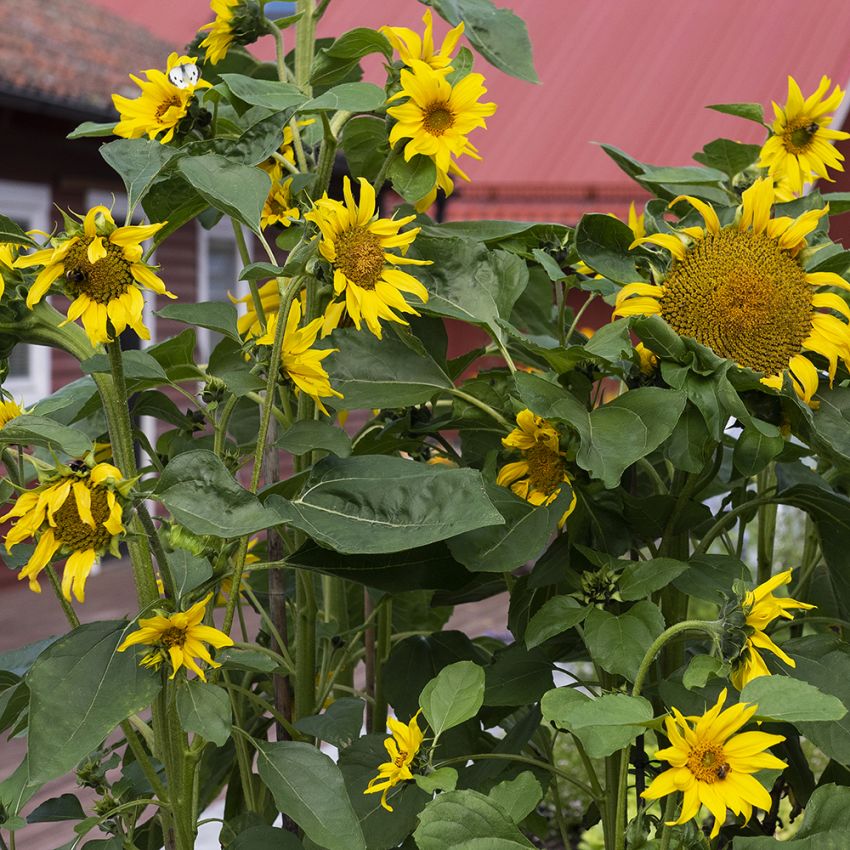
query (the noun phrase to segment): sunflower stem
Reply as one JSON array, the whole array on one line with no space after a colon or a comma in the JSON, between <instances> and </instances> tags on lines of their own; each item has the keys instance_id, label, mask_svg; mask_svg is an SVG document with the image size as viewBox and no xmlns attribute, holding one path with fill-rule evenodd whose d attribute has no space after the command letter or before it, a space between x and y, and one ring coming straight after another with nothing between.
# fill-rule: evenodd
<instances>
[{"instance_id":1,"label":"sunflower stem","mask_svg":"<svg viewBox=\"0 0 850 850\"><path fill-rule=\"evenodd\" d=\"M231 416L238 400L237 395L231 395L222 407L221 412L215 424L215 430L213 450L218 457L222 457L224 448L226 443L227 430Z\"/></svg>"},{"instance_id":2,"label":"sunflower stem","mask_svg":"<svg viewBox=\"0 0 850 850\"><path fill-rule=\"evenodd\" d=\"M661 835L661 840L659 850L669 850L672 837L673 828L668 826L668 822L672 821L675 811L675 802L676 796L670 793L665 802L664 812L662 818L663 825Z\"/></svg>"},{"instance_id":3,"label":"sunflower stem","mask_svg":"<svg viewBox=\"0 0 850 850\"><path fill-rule=\"evenodd\" d=\"M388 707L385 694L383 670L390 653L392 629L392 600L389 596L384 599L380 605L376 621L376 633L374 679L374 705L372 715L372 731L379 734L385 732L387 725L387 717Z\"/></svg>"},{"instance_id":4,"label":"sunflower stem","mask_svg":"<svg viewBox=\"0 0 850 850\"><path fill-rule=\"evenodd\" d=\"M778 506L774 501L759 506L757 515L758 523L757 554L757 583L761 584L769 580L771 576L774 551L777 511ZM775 466L771 463L757 475L757 490L760 496L767 491L773 492L776 486Z\"/></svg>"},{"instance_id":5,"label":"sunflower stem","mask_svg":"<svg viewBox=\"0 0 850 850\"><path fill-rule=\"evenodd\" d=\"M144 501L138 504L136 509L139 520L146 533L149 542L155 556L165 592L166 597L176 603L177 597L176 586L165 551L157 530L154 525L153 520Z\"/></svg>"},{"instance_id":6,"label":"sunflower stem","mask_svg":"<svg viewBox=\"0 0 850 850\"><path fill-rule=\"evenodd\" d=\"M478 408L489 415L509 432L515 427L503 416L484 402L456 387L446 390L451 394L461 399Z\"/></svg>"},{"instance_id":7,"label":"sunflower stem","mask_svg":"<svg viewBox=\"0 0 850 850\"><path fill-rule=\"evenodd\" d=\"M315 46L315 29L316 25L314 0L297 0L296 12L301 16L295 24L296 35L295 54L295 78L296 84L305 95L312 96L312 88L309 81ZM294 130L294 134L298 131Z\"/></svg>"},{"instance_id":8,"label":"sunflower stem","mask_svg":"<svg viewBox=\"0 0 850 850\"><path fill-rule=\"evenodd\" d=\"M60 583L57 575L55 569L52 564L47 564L46 571L51 585L66 617L72 629L78 628L80 622L69 600L67 600L62 592Z\"/></svg>"},{"instance_id":9,"label":"sunflower stem","mask_svg":"<svg viewBox=\"0 0 850 850\"><path fill-rule=\"evenodd\" d=\"M377 199L379 196L387 177L390 166L400 153L394 149L390 149L382 164L374 181L373 186L375 193Z\"/></svg>"},{"instance_id":10,"label":"sunflower stem","mask_svg":"<svg viewBox=\"0 0 850 850\"><path fill-rule=\"evenodd\" d=\"M294 720L311 715L314 711L316 690L315 675L316 623L316 605L312 574L302 569L296 572L296 607L295 640L296 662Z\"/></svg>"}]
</instances>

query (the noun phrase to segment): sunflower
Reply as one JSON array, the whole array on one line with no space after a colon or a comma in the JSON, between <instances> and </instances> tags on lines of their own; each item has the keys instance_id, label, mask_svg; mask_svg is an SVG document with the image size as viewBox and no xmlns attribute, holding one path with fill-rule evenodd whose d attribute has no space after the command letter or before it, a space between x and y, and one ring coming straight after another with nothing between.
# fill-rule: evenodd
<instances>
[{"instance_id":1,"label":"sunflower","mask_svg":"<svg viewBox=\"0 0 850 850\"><path fill-rule=\"evenodd\" d=\"M692 338L735 363L763 374L761 382L780 390L787 372L798 395L808 403L818 388L819 372L803 350L820 354L828 360L830 382L834 379L838 358L850 363L850 331L844 319L850 319L850 307L837 294L813 291L826 285L850 290L850 284L837 274L829 272L806 273L799 258L807 239L829 207L808 211L795 218L769 218L775 196L771 180L762 178L745 191L736 222L723 228L712 205L684 195L670 203L686 200L704 217L705 227L685 227L677 233L659 233L637 239L632 246L648 243L665 248L674 258L665 279L658 285L642 282L625 285L618 294L614 316L659 314L679 335Z\"/></svg>"},{"instance_id":2,"label":"sunflower","mask_svg":"<svg viewBox=\"0 0 850 850\"><path fill-rule=\"evenodd\" d=\"M200 47L205 49L206 60L214 65L225 57L235 37L235 29L234 14L240 4L240 0L211 0L210 9L216 16L215 20L200 27L199 32L209 30L208 34L200 43Z\"/></svg>"},{"instance_id":3,"label":"sunflower","mask_svg":"<svg viewBox=\"0 0 850 850\"><path fill-rule=\"evenodd\" d=\"M276 223L280 224L284 227L289 227L293 219L300 218L300 212L297 206L293 206L290 190L292 178L274 182L265 203L261 215L261 229L265 229Z\"/></svg>"},{"instance_id":4,"label":"sunflower","mask_svg":"<svg viewBox=\"0 0 850 850\"><path fill-rule=\"evenodd\" d=\"M15 260L21 245L9 243L0 243L0 299L3 295L5 290L5 279L6 273L10 272L14 267Z\"/></svg>"},{"instance_id":5,"label":"sunflower","mask_svg":"<svg viewBox=\"0 0 850 850\"><path fill-rule=\"evenodd\" d=\"M273 183L281 181L284 176L284 167L277 157L278 156L294 167L295 165L294 136L292 127L287 124L282 129L282 141L277 151L277 155L269 157L257 166L268 173ZM314 123L314 118L296 122L299 128L309 126Z\"/></svg>"},{"instance_id":6,"label":"sunflower","mask_svg":"<svg viewBox=\"0 0 850 850\"><path fill-rule=\"evenodd\" d=\"M770 810L771 796L752 774L764 769L784 769L787 765L766 750L785 740L784 736L755 731L736 734L757 711L757 705L737 704L722 711L728 692L724 688L716 704L701 716L685 717L676 709L665 720L666 733L671 746L657 751L656 758L667 762L672 766L656 777L643 795L646 799L655 800L679 791L684 793L680 817L667 825L683 824L697 816L701 805L705 805L714 817L711 839L717 836L726 819L727 809L749 820L753 807Z\"/></svg>"},{"instance_id":7,"label":"sunflower","mask_svg":"<svg viewBox=\"0 0 850 850\"><path fill-rule=\"evenodd\" d=\"M506 464L499 472L496 481L499 486L509 487L518 496L536 506L551 504L558 496L564 483L570 483L564 459L565 455L559 448L559 433L551 423L526 409L516 415L517 427L501 441L505 447L522 451L523 460ZM559 525L564 523L577 504L574 491L570 504L560 520Z\"/></svg>"},{"instance_id":8,"label":"sunflower","mask_svg":"<svg viewBox=\"0 0 850 850\"><path fill-rule=\"evenodd\" d=\"M339 349L311 349L324 322L321 316L299 329L302 313L300 301L296 300L291 305L284 334L281 356L282 370L295 386L297 391L303 391L312 398L321 412L327 415L328 413L321 399L325 397L343 398L343 395L331 387L328 374L320 362ZM273 345L277 321L277 312L268 316L266 333L255 340L258 345Z\"/></svg>"},{"instance_id":9,"label":"sunflower","mask_svg":"<svg viewBox=\"0 0 850 850\"><path fill-rule=\"evenodd\" d=\"M463 21L447 33L439 50L435 52L433 37L433 23L431 10L427 9L422 18L425 28L422 37L407 27L397 27L383 26L378 29L387 39L399 55L404 64L410 66L417 61L423 62L436 71L451 72L452 53L464 31Z\"/></svg>"},{"instance_id":10,"label":"sunflower","mask_svg":"<svg viewBox=\"0 0 850 850\"><path fill-rule=\"evenodd\" d=\"M393 737L386 738L384 744L390 760L378 766L378 774L369 783L363 794L381 793L381 807L390 812L394 811L387 801L388 792L396 785L414 778L410 767L420 748L423 741L423 734L418 725L419 710L411 719L408 724L404 724L393 718L389 718L387 723Z\"/></svg>"},{"instance_id":11,"label":"sunflower","mask_svg":"<svg viewBox=\"0 0 850 850\"><path fill-rule=\"evenodd\" d=\"M0 429L4 428L10 421L27 412L17 403L11 399L4 401L0 398Z\"/></svg>"},{"instance_id":12,"label":"sunflower","mask_svg":"<svg viewBox=\"0 0 850 850\"><path fill-rule=\"evenodd\" d=\"M645 213L637 214L634 202L630 202L627 224L632 232L634 239L641 239L646 235L645 224ZM592 268L582 261L580 261L574 265L575 272L588 276L592 275L596 278L603 278L604 276L595 272ZM612 213L607 214L614 219L618 217Z\"/></svg>"},{"instance_id":13,"label":"sunflower","mask_svg":"<svg viewBox=\"0 0 850 850\"><path fill-rule=\"evenodd\" d=\"M788 82L788 97L784 106L773 103L775 119L772 125L772 134L762 147L758 167L769 168L769 176L777 180L784 179L792 192L800 194L804 184L819 176L831 181L827 168L843 171L843 155L837 151L832 142L850 138L850 133L829 129L834 113L843 99L843 91L836 85L831 94L825 96L831 84L830 78L823 76L816 91L805 100L796 81L789 75Z\"/></svg>"},{"instance_id":14,"label":"sunflower","mask_svg":"<svg viewBox=\"0 0 850 850\"><path fill-rule=\"evenodd\" d=\"M739 658L734 661L731 679L733 685L740 691L749 682L761 676L771 675L758 650L771 652L792 668L796 666L796 662L774 643L765 630L772 621L779 617L793 619L792 610L812 610L815 606L786 597L775 596L772 591L791 582L792 570L788 569L780 573L746 593L741 606L745 619L746 642Z\"/></svg>"},{"instance_id":15,"label":"sunflower","mask_svg":"<svg viewBox=\"0 0 850 850\"><path fill-rule=\"evenodd\" d=\"M401 91L389 98L389 102L408 97L406 103L388 108L387 114L396 120L388 138L392 147L404 139L409 139L404 148L404 158L408 161L418 154L432 157L439 172L448 173L453 156L467 155L481 159L467 137L476 127L486 127L485 118L493 115L497 108L495 103L478 103L479 99L487 92L482 74L470 73L453 85L446 80L445 74L435 70L424 62L413 60L410 69L401 70Z\"/></svg>"},{"instance_id":16,"label":"sunflower","mask_svg":"<svg viewBox=\"0 0 850 850\"><path fill-rule=\"evenodd\" d=\"M127 498L132 482L125 481L117 468L103 462L90 468L83 463L76 463L72 466L59 466L54 474L34 489L21 494L10 511L0 518L0 523L10 519L16 520L4 539L8 551L27 538L38 540L34 552L18 576L19 581L27 577L31 591L40 592L39 575L57 552L68 556L63 570L62 591L66 599L70 600L72 590L78 601L83 603L86 579L97 558L108 550L118 557L118 537L124 533L122 500Z\"/></svg>"},{"instance_id":17,"label":"sunflower","mask_svg":"<svg viewBox=\"0 0 850 850\"><path fill-rule=\"evenodd\" d=\"M132 645L144 644L155 648L140 661L142 666L157 669L168 655L173 670L169 678L173 679L182 665L196 673L201 680L206 681L205 673L195 659L199 658L212 667L221 667L211 657L203 642L218 648L233 646L233 640L223 632L210 626L202 625L207 605L213 594L208 595L184 612L178 612L170 615L158 614L153 617L139 620L139 629L128 636L117 649L122 652Z\"/></svg>"},{"instance_id":18,"label":"sunflower","mask_svg":"<svg viewBox=\"0 0 850 850\"><path fill-rule=\"evenodd\" d=\"M132 99L116 94L112 94L112 101L121 118L112 131L117 135L126 138L140 138L145 135L152 140L162 133L161 143L168 143L173 137L177 126L185 115L197 88L211 88L210 83L199 78L194 82L179 87L170 81L168 74L179 66L195 66L195 59L188 56L180 56L175 52L169 55L165 74L157 68L144 71L148 81L144 81L131 74L130 78L141 90L140 95Z\"/></svg>"},{"instance_id":19,"label":"sunflower","mask_svg":"<svg viewBox=\"0 0 850 850\"><path fill-rule=\"evenodd\" d=\"M108 209L101 205L89 210L80 226L75 223L67 232L51 240L51 246L15 260L15 267L43 266L27 295L27 305L30 309L42 300L56 279L64 275L66 295L72 300L65 323L81 318L87 335L93 346L110 341L129 326L144 340L151 336L142 321L144 302L141 286L171 298L177 297L166 290L164 283L142 259L143 253L142 243L162 228L165 223L117 227Z\"/></svg>"},{"instance_id":20,"label":"sunflower","mask_svg":"<svg viewBox=\"0 0 850 850\"><path fill-rule=\"evenodd\" d=\"M316 224L321 231L320 254L332 264L335 296L345 296L344 300L330 305L326 314L328 323L336 326L345 308L359 330L363 320L371 332L380 339L382 335L381 319L407 324L395 311L419 316L418 312L406 302L402 292L414 293L423 303L428 301L428 292L419 281L396 267L404 264L425 265L431 261L408 258L403 255L416 238L420 227L400 233L400 228L412 221L416 216L393 219L377 218L374 189L364 178L360 178L360 205L354 201L349 178L344 177L345 204L324 196L305 217ZM399 247L401 255L389 251Z\"/></svg>"}]
</instances>

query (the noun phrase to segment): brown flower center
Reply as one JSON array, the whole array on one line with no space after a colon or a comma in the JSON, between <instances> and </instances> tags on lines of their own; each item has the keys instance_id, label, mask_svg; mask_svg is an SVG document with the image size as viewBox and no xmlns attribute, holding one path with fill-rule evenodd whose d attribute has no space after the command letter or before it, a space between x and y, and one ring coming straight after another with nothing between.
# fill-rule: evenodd
<instances>
[{"instance_id":1,"label":"brown flower center","mask_svg":"<svg viewBox=\"0 0 850 850\"><path fill-rule=\"evenodd\" d=\"M538 442L535 446L525 452L525 458L529 466L529 477L532 489L543 493L548 496L553 494L564 482L564 474L565 468L563 460L559 452L554 451L542 442Z\"/></svg>"},{"instance_id":2,"label":"brown flower center","mask_svg":"<svg viewBox=\"0 0 850 850\"><path fill-rule=\"evenodd\" d=\"M87 250L94 237L82 237L68 251L63 261L68 294L73 299L84 293L97 303L107 304L124 293L129 286L133 285L134 280L130 270L131 264L125 259L122 248L104 240L107 255L93 264L88 260Z\"/></svg>"},{"instance_id":3,"label":"brown flower center","mask_svg":"<svg viewBox=\"0 0 850 850\"><path fill-rule=\"evenodd\" d=\"M664 293L660 300L662 316L679 335L691 337L709 347L720 356L770 376L781 374L788 366L790 358L799 353L812 328L812 289L799 262L768 236L727 226L716 235L709 234L694 243L683 260L674 262L664 286Z\"/></svg>"},{"instance_id":4,"label":"brown flower center","mask_svg":"<svg viewBox=\"0 0 850 850\"><path fill-rule=\"evenodd\" d=\"M73 489L69 494L63 504L54 515L56 523L54 534L65 548L77 552L91 549L101 553L109 544L112 536L103 523L108 519L109 509L105 487L90 487L91 497L90 507L96 528L92 528L80 518Z\"/></svg>"},{"instance_id":5,"label":"brown flower center","mask_svg":"<svg viewBox=\"0 0 850 850\"><path fill-rule=\"evenodd\" d=\"M168 111L173 108L179 109L183 109L183 104L180 98L176 96L172 96L160 103L157 107L154 114L156 120L161 121Z\"/></svg>"},{"instance_id":6,"label":"brown flower center","mask_svg":"<svg viewBox=\"0 0 850 850\"><path fill-rule=\"evenodd\" d=\"M422 121L423 127L429 134L436 136L441 136L455 124L455 115L446 103L436 103L428 106L425 111Z\"/></svg>"},{"instance_id":7,"label":"brown flower center","mask_svg":"<svg viewBox=\"0 0 850 850\"><path fill-rule=\"evenodd\" d=\"M363 227L355 226L341 233L335 240L336 256L335 267L341 270L348 280L367 290L373 290L385 267L384 252L378 236Z\"/></svg>"},{"instance_id":8,"label":"brown flower center","mask_svg":"<svg viewBox=\"0 0 850 850\"><path fill-rule=\"evenodd\" d=\"M167 648L174 646L182 647L184 645L186 638L186 630L175 627L172 627L163 632L160 639L161 644Z\"/></svg>"},{"instance_id":9,"label":"brown flower center","mask_svg":"<svg viewBox=\"0 0 850 850\"><path fill-rule=\"evenodd\" d=\"M725 779L730 770L723 747L717 744L708 742L701 742L692 748L687 763L687 768L697 780L710 784Z\"/></svg>"},{"instance_id":10,"label":"brown flower center","mask_svg":"<svg viewBox=\"0 0 850 850\"><path fill-rule=\"evenodd\" d=\"M800 118L787 125L782 135L783 145L788 152L797 155L808 152L819 128L819 123L806 118Z\"/></svg>"}]
</instances>

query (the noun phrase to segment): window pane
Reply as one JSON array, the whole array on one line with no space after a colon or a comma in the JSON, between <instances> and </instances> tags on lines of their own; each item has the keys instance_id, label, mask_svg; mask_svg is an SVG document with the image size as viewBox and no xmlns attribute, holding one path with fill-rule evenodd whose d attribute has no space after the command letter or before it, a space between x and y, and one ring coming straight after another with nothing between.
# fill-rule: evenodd
<instances>
[{"instance_id":1,"label":"window pane","mask_svg":"<svg viewBox=\"0 0 850 850\"><path fill-rule=\"evenodd\" d=\"M207 300L227 301L227 292L235 293L237 269L235 246L232 240L210 239L208 243L208 281Z\"/></svg>"},{"instance_id":2,"label":"window pane","mask_svg":"<svg viewBox=\"0 0 850 850\"><path fill-rule=\"evenodd\" d=\"M9 368L9 377L27 379L31 377L31 354L30 347L25 345L17 345L13 350L8 360Z\"/></svg>"}]
</instances>

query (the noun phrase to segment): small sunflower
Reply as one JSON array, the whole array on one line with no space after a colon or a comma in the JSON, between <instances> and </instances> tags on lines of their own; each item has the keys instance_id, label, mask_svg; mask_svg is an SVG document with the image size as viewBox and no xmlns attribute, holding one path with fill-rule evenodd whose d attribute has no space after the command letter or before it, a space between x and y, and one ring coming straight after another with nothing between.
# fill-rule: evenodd
<instances>
[{"instance_id":1,"label":"small sunflower","mask_svg":"<svg viewBox=\"0 0 850 850\"><path fill-rule=\"evenodd\" d=\"M386 739L384 743L390 761L378 765L378 775L369 782L364 794L381 793L381 806L388 812L394 811L387 801L387 794L394 786L414 778L410 766L417 755L423 742L423 735L418 724L419 711L411 719L408 724L404 724L393 718L389 718L387 724L393 736Z\"/></svg>"},{"instance_id":2,"label":"small sunflower","mask_svg":"<svg viewBox=\"0 0 850 850\"><path fill-rule=\"evenodd\" d=\"M749 682L756 678L771 674L758 650L771 652L792 668L796 666L796 662L781 649L766 633L767 626L778 617L793 619L792 610L812 610L815 606L787 597L779 597L774 595L772 591L791 582L792 570L788 569L778 574L746 594L741 606L745 619L744 629L746 636L745 644L740 656L733 663L733 670L730 678L733 685L740 691Z\"/></svg>"},{"instance_id":3,"label":"small sunflower","mask_svg":"<svg viewBox=\"0 0 850 850\"><path fill-rule=\"evenodd\" d=\"M402 293L406 292L416 295L423 303L428 301L428 292L420 282L395 266L410 264L427 265L431 261L408 258L403 255L416 238L420 228L399 232L400 228L412 221L416 216L395 219L377 218L374 189L364 178L360 178L360 200L358 206L352 195L350 181L347 176L344 181L345 204L325 197L317 201L313 210L305 215L306 219L315 223L321 231L320 254L332 264L335 296L344 296L344 301L333 303L328 308L328 322L334 326L338 323L345 308L359 330L363 320L371 332L380 339L382 335L381 319L407 324L395 311L418 316L418 312L408 304ZM391 253L392 248L401 249L401 254Z\"/></svg>"},{"instance_id":4,"label":"small sunflower","mask_svg":"<svg viewBox=\"0 0 850 850\"><path fill-rule=\"evenodd\" d=\"M768 752L769 748L785 740L784 736L755 731L736 734L756 713L758 705L736 704L723 711L727 693L724 688L716 704L701 716L685 717L676 709L665 720L666 733L671 746L657 751L655 757L669 763L671 767L656 777L642 796L650 801L681 791L684 795L680 817L667 825L683 824L697 816L701 805L705 805L715 818L710 837L715 839L726 820L728 810L749 820L753 807L770 810L771 796L752 774L764 769L784 769L788 765Z\"/></svg>"},{"instance_id":5,"label":"small sunflower","mask_svg":"<svg viewBox=\"0 0 850 850\"><path fill-rule=\"evenodd\" d=\"M389 140L392 147L405 139L404 156L408 161L418 154L432 157L439 172L449 173L452 157L467 155L480 159L475 148L470 143L467 137L476 127L486 127L485 118L493 115L497 108L495 103L478 103L479 99L486 93L483 75L472 72L453 85L446 80L445 75L423 62L414 60L410 68L401 70L401 90L390 98L389 102L408 97L403 104L391 107L386 111L396 122L390 133Z\"/></svg>"},{"instance_id":6,"label":"small sunflower","mask_svg":"<svg viewBox=\"0 0 850 850\"><path fill-rule=\"evenodd\" d=\"M641 239L646 235L645 224L645 213L637 213L634 202L630 202L627 224L632 232L635 239ZM574 267L576 272L581 274L598 278L603 278L603 275L596 273L584 261L579 261ZM618 218L612 213L608 214L613 218Z\"/></svg>"},{"instance_id":7,"label":"small sunflower","mask_svg":"<svg viewBox=\"0 0 850 850\"><path fill-rule=\"evenodd\" d=\"M343 398L343 395L331 387L328 374L320 362L338 349L312 349L323 323L321 316L299 329L302 313L300 301L294 300L290 308L285 329L281 354L282 370L295 386L297 391L302 391L312 397L321 413L329 414L321 399L328 397ZM268 316L266 333L255 340L258 345L273 345L277 320L277 312Z\"/></svg>"},{"instance_id":8,"label":"small sunflower","mask_svg":"<svg viewBox=\"0 0 850 850\"><path fill-rule=\"evenodd\" d=\"M294 167L296 162L294 148L294 134L291 126L287 124L282 129L282 141L276 153L288 163ZM284 168L276 156L270 156L258 166L269 175L273 183L281 181L284 177ZM314 118L297 122L297 127L305 127L314 124Z\"/></svg>"},{"instance_id":9,"label":"small sunflower","mask_svg":"<svg viewBox=\"0 0 850 850\"><path fill-rule=\"evenodd\" d=\"M33 554L18 575L19 581L27 577L31 591L40 592L39 575L57 552L68 557L63 570L62 589L64 596L70 601L72 589L78 601L84 602L85 582L96 560L108 550L117 557L119 537L124 533L122 501L127 499L131 483L123 479L119 470L110 464L101 463L89 468L83 463L76 463L72 466L59 466L55 473L34 489L22 492L9 512L0 518L0 523L10 519L16 520L4 539L8 551L28 537L37 541Z\"/></svg>"},{"instance_id":10,"label":"small sunflower","mask_svg":"<svg viewBox=\"0 0 850 850\"><path fill-rule=\"evenodd\" d=\"M850 133L829 128L833 116L845 95L838 85L826 96L831 84L830 78L823 76L816 91L805 100L796 81L789 75L788 82L788 97L784 106L773 103L775 119L772 125L772 134L763 145L758 166L769 169L769 176L778 181L784 180L792 193L801 194L804 184L817 176L831 181L827 168L843 171L843 155L834 148L834 141L850 138Z\"/></svg>"},{"instance_id":11,"label":"small sunflower","mask_svg":"<svg viewBox=\"0 0 850 850\"><path fill-rule=\"evenodd\" d=\"M422 61L434 70L446 73L451 70L452 54L460 37L464 31L463 21L447 33L439 50L435 52L433 36L433 23L431 10L427 8L422 18L425 28L422 37L407 27L398 27L382 26L379 30L387 39L399 55L404 64L410 66L416 61Z\"/></svg>"},{"instance_id":12,"label":"small sunflower","mask_svg":"<svg viewBox=\"0 0 850 850\"><path fill-rule=\"evenodd\" d=\"M769 218L774 199L772 180L762 178L745 191L736 222L723 228L712 205L684 195L670 203L686 200L704 217L705 227L685 227L677 233L659 233L637 239L632 246L649 243L669 251L673 259L665 279L659 285L643 282L627 284L618 293L614 316L660 315L679 335L692 338L740 366L762 373L762 384L781 390L785 374L789 374L796 392L807 403L818 389L819 373L804 351L819 353L828 361L830 383L834 378L839 358L850 365L850 306L835 293L814 291L821 287L838 287L850 291L850 284L833 272L806 273L799 257L807 239L829 207L808 211L795 218Z\"/></svg>"},{"instance_id":13,"label":"small sunflower","mask_svg":"<svg viewBox=\"0 0 850 850\"><path fill-rule=\"evenodd\" d=\"M551 504L558 496L564 483L570 484L563 453L559 447L559 434L556 428L546 420L533 414L531 410L526 409L517 414L516 421L518 427L502 440L504 447L522 451L523 460L506 464L499 471L496 482L499 486L509 487L518 496L536 506ZM576 497L573 491L571 503L559 521L561 526L576 506Z\"/></svg>"},{"instance_id":14,"label":"small sunflower","mask_svg":"<svg viewBox=\"0 0 850 850\"><path fill-rule=\"evenodd\" d=\"M0 299L3 295L5 290L5 277L13 268L21 246L17 244L7 243L0 243Z\"/></svg>"},{"instance_id":15,"label":"small sunflower","mask_svg":"<svg viewBox=\"0 0 850 850\"><path fill-rule=\"evenodd\" d=\"M240 0L211 0L210 5L211 10L216 16L214 21L200 27L199 31L209 30L209 33L199 45L206 50L206 60L215 65L225 57L234 39L233 25L234 13L239 5Z\"/></svg>"},{"instance_id":16,"label":"small sunflower","mask_svg":"<svg viewBox=\"0 0 850 850\"><path fill-rule=\"evenodd\" d=\"M4 428L10 421L22 415L26 412L23 407L11 399L4 401L0 398L0 429Z\"/></svg>"},{"instance_id":17,"label":"small sunflower","mask_svg":"<svg viewBox=\"0 0 850 850\"><path fill-rule=\"evenodd\" d=\"M132 645L145 644L155 648L139 662L143 666L157 669L167 657L171 662L172 672L169 678L173 679L180 668L184 666L197 674L200 679L206 681L205 673L195 660L199 658L211 667L221 667L211 657L203 642L218 648L233 646L233 640L222 631L202 624L208 604L213 594L208 595L184 612L178 612L167 616L163 614L138 620L140 629L128 635L117 650L122 652Z\"/></svg>"},{"instance_id":18,"label":"small sunflower","mask_svg":"<svg viewBox=\"0 0 850 850\"><path fill-rule=\"evenodd\" d=\"M150 335L142 320L144 301L141 286L171 298L177 297L166 290L164 283L142 259L143 253L142 243L154 235L165 223L117 227L108 209L102 205L90 209L82 222L52 240L50 246L15 260L15 268L43 266L27 295L27 305L30 309L44 298L54 281L64 275L65 293L72 301L64 324L81 318L87 335L93 346L110 341L129 326L143 339L149 339Z\"/></svg>"},{"instance_id":19,"label":"small sunflower","mask_svg":"<svg viewBox=\"0 0 850 850\"><path fill-rule=\"evenodd\" d=\"M141 90L140 95L132 99L116 94L112 95L113 103L121 118L113 131L116 135L126 138L140 138L146 135L150 139L154 139L162 133L161 143L165 144L172 140L177 126L185 115L197 89L211 87L210 83L199 78L194 82L179 87L170 81L168 74L180 66L195 66L195 59L188 56L179 56L176 52L169 55L165 74L158 69L150 69L143 72L147 78L146 82L131 74L130 78Z\"/></svg>"},{"instance_id":20,"label":"small sunflower","mask_svg":"<svg viewBox=\"0 0 850 850\"><path fill-rule=\"evenodd\" d=\"M265 229L276 223L288 228L294 220L300 218L300 212L297 206L293 205L290 190L292 178L288 178L274 183L265 202L261 215L261 229Z\"/></svg>"}]
</instances>

